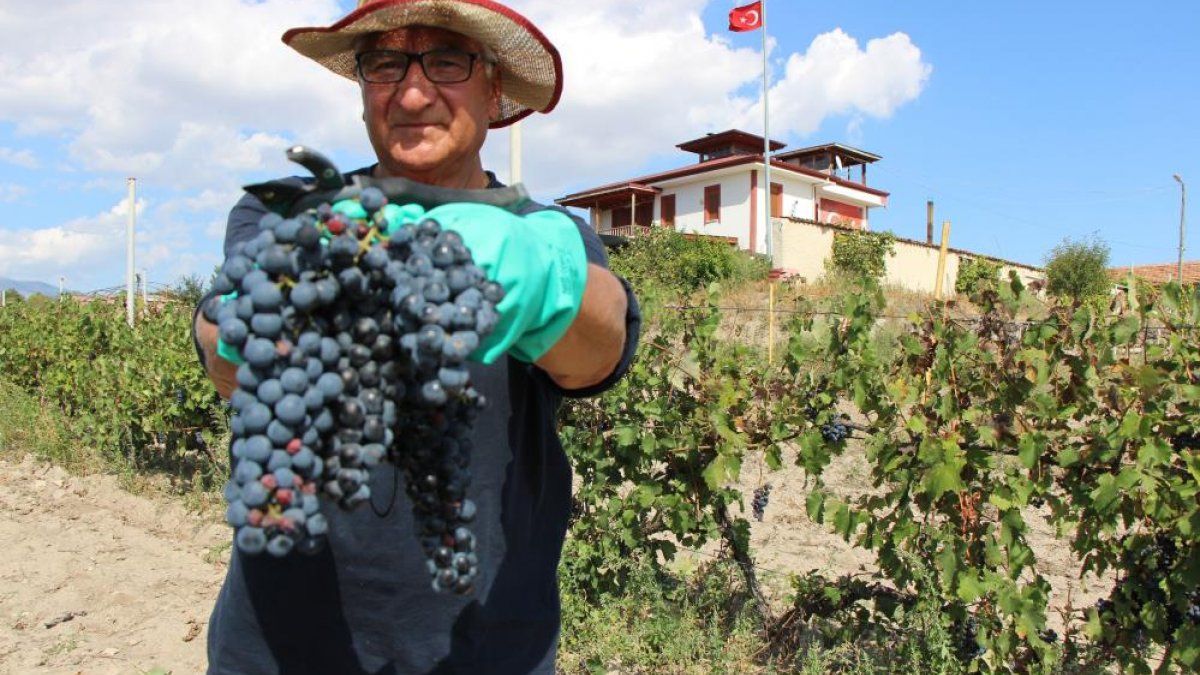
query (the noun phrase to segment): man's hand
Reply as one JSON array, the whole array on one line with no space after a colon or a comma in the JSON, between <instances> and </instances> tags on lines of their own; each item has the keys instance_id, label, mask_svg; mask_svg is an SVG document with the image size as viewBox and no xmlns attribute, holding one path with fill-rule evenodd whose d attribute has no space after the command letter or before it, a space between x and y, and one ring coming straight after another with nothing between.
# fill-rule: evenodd
<instances>
[{"instance_id":1,"label":"man's hand","mask_svg":"<svg viewBox=\"0 0 1200 675\"><path fill-rule=\"evenodd\" d=\"M205 358L206 371L221 397L229 399L237 386L236 379L237 366L220 357L217 352L217 348L219 336L217 326L206 320L202 313L197 315L193 329Z\"/></svg>"},{"instance_id":2,"label":"man's hand","mask_svg":"<svg viewBox=\"0 0 1200 675\"><path fill-rule=\"evenodd\" d=\"M547 210L520 217L497 207L480 204L449 204L434 209L426 215L439 221L445 228L458 232L487 276L505 289L506 297L496 308L500 316L496 331L483 341L482 360L490 362L506 351L521 360L535 363L564 389L580 389L601 382L619 363L625 340L626 294L616 277L600 266L588 264L582 240L574 220L560 211Z\"/></svg>"}]
</instances>

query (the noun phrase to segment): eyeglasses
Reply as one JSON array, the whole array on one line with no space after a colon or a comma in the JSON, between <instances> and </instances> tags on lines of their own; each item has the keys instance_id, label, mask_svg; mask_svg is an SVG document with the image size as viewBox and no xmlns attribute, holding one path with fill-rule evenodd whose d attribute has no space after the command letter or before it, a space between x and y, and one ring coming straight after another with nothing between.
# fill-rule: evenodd
<instances>
[{"instance_id":1,"label":"eyeglasses","mask_svg":"<svg viewBox=\"0 0 1200 675\"><path fill-rule=\"evenodd\" d=\"M440 48L420 53L415 53L390 50L370 50L359 53L356 57L358 75L366 82L379 84L403 82L413 61L419 61L425 76L431 83L448 84L464 82L471 77L474 63L481 55L453 48Z\"/></svg>"}]
</instances>

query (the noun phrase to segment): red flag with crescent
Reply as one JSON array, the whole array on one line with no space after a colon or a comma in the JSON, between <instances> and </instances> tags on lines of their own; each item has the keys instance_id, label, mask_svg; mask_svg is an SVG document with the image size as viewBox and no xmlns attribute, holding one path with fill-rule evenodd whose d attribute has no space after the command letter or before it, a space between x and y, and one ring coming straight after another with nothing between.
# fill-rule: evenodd
<instances>
[{"instance_id":1,"label":"red flag with crescent","mask_svg":"<svg viewBox=\"0 0 1200 675\"><path fill-rule=\"evenodd\" d=\"M733 9L729 15L729 30L735 32L747 32L756 30L762 27L762 2L760 0L753 3Z\"/></svg>"}]
</instances>

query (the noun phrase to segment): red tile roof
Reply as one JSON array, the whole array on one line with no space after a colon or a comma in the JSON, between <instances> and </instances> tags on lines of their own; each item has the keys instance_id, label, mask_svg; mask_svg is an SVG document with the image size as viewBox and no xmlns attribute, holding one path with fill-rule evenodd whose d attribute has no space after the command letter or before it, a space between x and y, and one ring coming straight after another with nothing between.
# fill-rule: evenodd
<instances>
[{"instance_id":1,"label":"red tile roof","mask_svg":"<svg viewBox=\"0 0 1200 675\"><path fill-rule=\"evenodd\" d=\"M762 162L762 155L745 154L728 156L658 173L609 184L571 194L555 200L558 204L566 206L586 206L586 200L614 189L634 184L644 185L656 182L703 173L712 170L756 162ZM773 170L778 169L822 179L871 194L886 198L890 193L835 176L831 176L821 172L778 161L772 158L771 166Z\"/></svg>"},{"instance_id":2,"label":"red tile roof","mask_svg":"<svg viewBox=\"0 0 1200 675\"><path fill-rule=\"evenodd\" d=\"M1177 263L1165 263L1161 264L1143 265L1130 267L1113 268L1109 270L1110 276L1116 279L1124 278L1131 271L1135 276L1152 283L1164 283L1176 279ZM1184 261L1183 266L1183 272L1184 284L1200 283L1200 261Z\"/></svg>"}]
</instances>

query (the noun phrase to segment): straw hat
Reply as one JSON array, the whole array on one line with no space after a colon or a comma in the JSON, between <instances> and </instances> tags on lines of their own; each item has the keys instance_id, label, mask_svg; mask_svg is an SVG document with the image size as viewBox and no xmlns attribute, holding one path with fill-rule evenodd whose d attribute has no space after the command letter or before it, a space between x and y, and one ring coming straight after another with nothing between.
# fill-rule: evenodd
<instances>
[{"instance_id":1,"label":"straw hat","mask_svg":"<svg viewBox=\"0 0 1200 675\"><path fill-rule=\"evenodd\" d=\"M499 118L489 124L492 129L507 126L536 111L547 113L557 105L562 89L562 63L558 51L530 21L510 8L490 0L359 0L357 9L329 27L308 27L291 29L283 35L283 41L301 54L316 61L337 74L357 81L354 46L361 35L417 25L441 28L470 37L488 46L497 55L501 72L501 102Z\"/></svg>"}]
</instances>

